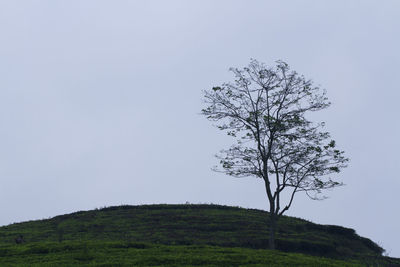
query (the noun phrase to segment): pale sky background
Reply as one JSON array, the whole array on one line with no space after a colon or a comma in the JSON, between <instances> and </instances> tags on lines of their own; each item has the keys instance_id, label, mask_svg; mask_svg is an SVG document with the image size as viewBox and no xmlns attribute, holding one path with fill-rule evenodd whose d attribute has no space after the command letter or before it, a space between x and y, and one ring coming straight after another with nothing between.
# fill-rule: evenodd
<instances>
[{"instance_id":1,"label":"pale sky background","mask_svg":"<svg viewBox=\"0 0 400 267\"><path fill-rule=\"evenodd\" d=\"M350 166L339 176L346 186L327 192L329 200L313 201L299 194L287 215L300 217L320 224L335 224L353 228L361 235L370 238L386 249L390 256L400 257L399 173L397 169L400 164L400 91L398 79L400 75L400 1L235 1L231 0L189 1L77 1L23 1L1 0L0 8L0 225L29 220L46 218L75 211L122 204L169 203L212 203L262 209L267 209L268 205L262 182L254 178L237 179L210 171L216 160L213 155L233 142L201 116L202 91L233 79L228 67L245 67L252 57L271 66L278 59L286 61L292 68L327 90L332 106L314 117L324 121L338 145L351 159Z\"/></svg>"}]
</instances>

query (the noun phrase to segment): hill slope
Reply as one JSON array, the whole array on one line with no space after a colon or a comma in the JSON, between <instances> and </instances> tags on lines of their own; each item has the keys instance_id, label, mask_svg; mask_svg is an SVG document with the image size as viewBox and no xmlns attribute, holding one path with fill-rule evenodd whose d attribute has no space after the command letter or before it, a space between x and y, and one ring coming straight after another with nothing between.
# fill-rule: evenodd
<instances>
[{"instance_id":1,"label":"hill slope","mask_svg":"<svg viewBox=\"0 0 400 267\"><path fill-rule=\"evenodd\" d=\"M277 258L280 252L263 251L253 249L265 249L268 245L268 213L264 211L215 205L145 205L141 206L124 206L112 207L89 211L84 211L55 217L50 219L20 223L0 227L0 256L3 260L21 256L31 252L39 252L39 257L44 257L53 252L53 256L59 253L61 258L65 250L69 250L82 253L89 250L98 251L107 248L121 249L140 250L143 257L148 252L152 255L161 249L174 250L182 254L181 250L192 248L192 252L202 255L202 251L207 251L209 259L212 251L222 249L226 255L237 253L241 255L253 255L256 259L259 252L262 256L272 255ZM369 239L357 235L354 230L337 226L316 224L300 219L289 217L282 217L278 231L277 240L277 249L286 252L293 252L326 257L339 260L353 260L359 263L367 262L392 266L400 266L400 260L381 256L383 249ZM24 243L20 245L15 245L15 238L23 237ZM89 261L96 259L96 256L89 256ZM159 258L164 258L160 253ZM250 263L243 262L246 266Z\"/></svg>"}]
</instances>

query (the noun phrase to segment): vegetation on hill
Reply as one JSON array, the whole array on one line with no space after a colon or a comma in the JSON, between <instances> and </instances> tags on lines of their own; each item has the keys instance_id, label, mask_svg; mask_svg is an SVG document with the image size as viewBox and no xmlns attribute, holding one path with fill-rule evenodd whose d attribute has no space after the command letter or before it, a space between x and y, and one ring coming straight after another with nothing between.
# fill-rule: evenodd
<instances>
[{"instance_id":1,"label":"vegetation on hill","mask_svg":"<svg viewBox=\"0 0 400 267\"><path fill-rule=\"evenodd\" d=\"M120 206L73 213L44 220L32 221L0 227L0 265L17 264L60 265L64 264L113 265L185 265L234 266L238 265L299 266L343 266L363 266L367 263L379 266L400 266L400 260L381 256L383 249L369 239L357 235L354 230L337 226L315 224L301 219L283 216L279 226L277 238L277 247L280 251L265 250L268 246L268 217L265 211L214 205L144 205L142 206ZM18 238L22 239L21 244L15 244Z\"/></svg>"}]
</instances>

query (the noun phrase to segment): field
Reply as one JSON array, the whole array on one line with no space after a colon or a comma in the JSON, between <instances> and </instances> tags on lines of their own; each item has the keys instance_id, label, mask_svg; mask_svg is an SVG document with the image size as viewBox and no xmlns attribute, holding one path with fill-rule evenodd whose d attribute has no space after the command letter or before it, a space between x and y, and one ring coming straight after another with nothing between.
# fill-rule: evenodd
<instances>
[{"instance_id":1,"label":"field","mask_svg":"<svg viewBox=\"0 0 400 267\"><path fill-rule=\"evenodd\" d=\"M145 205L143 206L122 206L72 213L44 220L32 221L0 227L0 266L69 266L73 265L90 266L368 266L400 266L400 260L381 256L383 249L367 238L358 236L354 230L338 226L320 225L296 218L283 217L278 232L277 251L267 250L268 238L267 212L264 211L214 205ZM22 237L22 244L16 244L17 237Z\"/></svg>"},{"instance_id":2,"label":"field","mask_svg":"<svg viewBox=\"0 0 400 267\"><path fill-rule=\"evenodd\" d=\"M70 265L93 266L163 266L167 265L180 266L267 266L364 266L356 261L350 262L305 255L294 253L288 253L259 249L237 248L227 248L208 246L194 246L148 245L140 243L106 242L75 242L54 243L50 242L19 246L15 245L11 246L5 246L0 249L1 258L0 263L1 266L19 265L40 266L55 266Z\"/></svg>"}]
</instances>

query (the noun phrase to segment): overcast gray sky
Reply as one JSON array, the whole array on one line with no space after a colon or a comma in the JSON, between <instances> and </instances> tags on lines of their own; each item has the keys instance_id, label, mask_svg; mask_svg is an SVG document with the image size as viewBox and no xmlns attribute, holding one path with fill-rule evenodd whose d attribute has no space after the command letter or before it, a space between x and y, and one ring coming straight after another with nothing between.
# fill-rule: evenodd
<instances>
[{"instance_id":1,"label":"overcast gray sky","mask_svg":"<svg viewBox=\"0 0 400 267\"><path fill-rule=\"evenodd\" d=\"M214 154L233 142L199 114L202 107L202 91L233 79L228 67L245 67L251 57L271 65L276 60L284 60L294 69L327 90L332 106L314 117L325 122L333 137L351 159L350 166L339 176L346 186L328 192L329 200L313 201L299 195L288 214L323 224L336 224L352 228L384 247L391 256L400 257L399 234L399 180L400 93L398 79L400 75L400 1L184 1L44 1L3 1L0 7L0 225L27 220L45 218L76 211L121 204L170 203L213 203L263 209L267 209L268 205L262 182L254 178L237 179L210 171L215 162Z\"/></svg>"}]
</instances>

